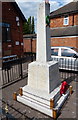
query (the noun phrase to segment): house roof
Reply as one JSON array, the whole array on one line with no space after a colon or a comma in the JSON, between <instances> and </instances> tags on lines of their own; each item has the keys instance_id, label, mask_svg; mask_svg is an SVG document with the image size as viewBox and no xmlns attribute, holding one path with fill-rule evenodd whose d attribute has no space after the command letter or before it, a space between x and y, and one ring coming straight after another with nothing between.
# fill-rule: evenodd
<instances>
[{"instance_id":1,"label":"house roof","mask_svg":"<svg viewBox=\"0 0 78 120\"><path fill-rule=\"evenodd\" d=\"M66 15L74 13L78 13L78 1L74 2L76 1L72 2L70 2L70 3L54 11L50 13L50 17L52 18L57 17L62 15Z\"/></svg>"},{"instance_id":2,"label":"house roof","mask_svg":"<svg viewBox=\"0 0 78 120\"><path fill-rule=\"evenodd\" d=\"M70 35L74 36L78 35L78 26L68 26L68 27L54 28L51 29L51 37L59 37L68 36L72 36Z\"/></svg>"},{"instance_id":3,"label":"house roof","mask_svg":"<svg viewBox=\"0 0 78 120\"><path fill-rule=\"evenodd\" d=\"M24 22L26 22L26 19L19 7L16 2L12 2L12 3L18 12Z\"/></svg>"}]
</instances>

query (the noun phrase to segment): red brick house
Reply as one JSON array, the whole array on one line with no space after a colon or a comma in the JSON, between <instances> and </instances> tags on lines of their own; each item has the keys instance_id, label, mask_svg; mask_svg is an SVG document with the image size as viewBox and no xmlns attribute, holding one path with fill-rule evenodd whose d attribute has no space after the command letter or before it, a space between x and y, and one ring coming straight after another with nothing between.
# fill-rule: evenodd
<instances>
[{"instance_id":1,"label":"red brick house","mask_svg":"<svg viewBox=\"0 0 78 120\"><path fill-rule=\"evenodd\" d=\"M78 48L78 0L73 0L75 1L71 2L68 4L58 9L57 10L50 13L50 20L51 36L51 46L72 46Z\"/></svg>"},{"instance_id":2,"label":"red brick house","mask_svg":"<svg viewBox=\"0 0 78 120\"><path fill-rule=\"evenodd\" d=\"M21 11L16 2L1 2L2 6L2 23L0 23L0 24L2 27L2 56L17 55L19 57L23 55L23 24L26 20L24 16Z\"/></svg>"},{"instance_id":3,"label":"red brick house","mask_svg":"<svg viewBox=\"0 0 78 120\"><path fill-rule=\"evenodd\" d=\"M50 21L51 37L51 46L69 46L73 47L71 46L78 48L78 0L73 0L75 1L71 2L68 4L58 9L57 10L50 13ZM34 39L34 36L33 35L31 38L31 35L25 35L23 36L24 44L24 52L30 52L31 50L31 43L32 45L32 53L33 51L36 52L36 41L35 43L36 39L36 35ZM32 43L31 39L33 37L33 41Z\"/></svg>"}]
</instances>

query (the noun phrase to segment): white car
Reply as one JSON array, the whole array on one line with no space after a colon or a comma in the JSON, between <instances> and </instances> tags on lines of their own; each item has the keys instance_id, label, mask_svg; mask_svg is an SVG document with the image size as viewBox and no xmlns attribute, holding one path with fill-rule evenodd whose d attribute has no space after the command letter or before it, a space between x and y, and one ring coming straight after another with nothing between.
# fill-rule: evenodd
<instances>
[{"instance_id":1,"label":"white car","mask_svg":"<svg viewBox=\"0 0 78 120\"><path fill-rule=\"evenodd\" d=\"M78 52L74 50L76 48L70 47L64 47L58 46L60 47L51 47L51 56L53 61L58 61L59 65L59 68L62 69L76 71L78 71Z\"/></svg>"}]
</instances>

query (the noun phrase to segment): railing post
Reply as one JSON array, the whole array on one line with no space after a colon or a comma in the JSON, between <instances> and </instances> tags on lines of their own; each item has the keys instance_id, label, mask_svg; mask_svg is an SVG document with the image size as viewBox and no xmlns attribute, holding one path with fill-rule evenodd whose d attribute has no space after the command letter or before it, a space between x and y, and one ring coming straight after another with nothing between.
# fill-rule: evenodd
<instances>
[{"instance_id":1,"label":"railing post","mask_svg":"<svg viewBox=\"0 0 78 120\"><path fill-rule=\"evenodd\" d=\"M15 100L16 102L17 98L17 93L15 91L13 94L13 100Z\"/></svg>"},{"instance_id":2,"label":"railing post","mask_svg":"<svg viewBox=\"0 0 78 120\"><path fill-rule=\"evenodd\" d=\"M21 60L20 65L20 69L21 75L20 73L21 76L21 80L23 78L23 74L22 63L22 57Z\"/></svg>"},{"instance_id":3,"label":"railing post","mask_svg":"<svg viewBox=\"0 0 78 120\"><path fill-rule=\"evenodd\" d=\"M73 87L71 86L69 86L69 88L70 96L73 92Z\"/></svg>"},{"instance_id":4,"label":"railing post","mask_svg":"<svg viewBox=\"0 0 78 120\"><path fill-rule=\"evenodd\" d=\"M54 105L54 99L50 99L50 109L53 109Z\"/></svg>"},{"instance_id":5,"label":"railing post","mask_svg":"<svg viewBox=\"0 0 78 120\"><path fill-rule=\"evenodd\" d=\"M9 84L9 70L7 68L7 70L8 82Z\"/></svg>"},{"instance_id":6,"label":"railing post","mask_svg":"<svg viewBox=\"0 0 78 120\"><path fill-rule=\"evenodd\" d=\"M23 94L23 90L21 86L19 89L19 93L21 97Z\"/></svg>"},{"instance_id":7,"label":"railing post","mask_svg":"<svg viewBox=\"0 0 78 120\"><path fill-rule=\"evenodd\" d=\"M56 119L57 117L57 109L53 108L53 118Z\"/></svg>"}]
</instances>

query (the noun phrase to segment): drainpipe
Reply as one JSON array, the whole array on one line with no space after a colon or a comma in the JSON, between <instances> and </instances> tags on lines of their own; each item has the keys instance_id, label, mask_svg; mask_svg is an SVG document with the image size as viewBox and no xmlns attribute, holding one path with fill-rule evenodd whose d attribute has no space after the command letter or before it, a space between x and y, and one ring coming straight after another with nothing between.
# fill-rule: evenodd
<instances>
[{"instance_id":1,"label":"drainpipe","mask_svg":"<svg viewBox=\"0 0 78 120\"><path fill-rule=\"evenodd\" d=\"M72 18L73 16L72 21L72 26L74 26L74 13L73 15Z\"/></svg>"}]
</instances>

